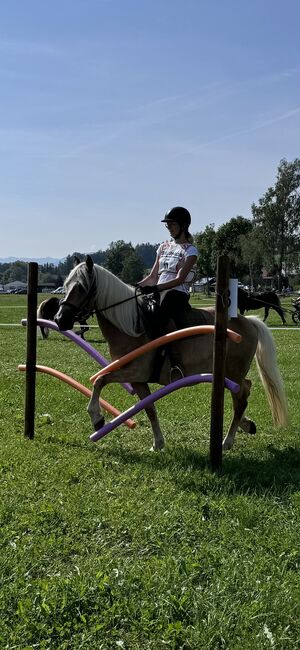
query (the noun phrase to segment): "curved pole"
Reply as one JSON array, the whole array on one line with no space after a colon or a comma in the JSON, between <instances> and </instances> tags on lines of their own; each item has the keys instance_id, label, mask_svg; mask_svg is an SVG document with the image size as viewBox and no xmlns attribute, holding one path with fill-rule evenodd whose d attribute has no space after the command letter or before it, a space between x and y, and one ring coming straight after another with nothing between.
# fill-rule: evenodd
<instances>
[{"instance_id":1,"label":"curved pole","mask_svg":"<svg viewBox=\"0 0 300 650\"><path fill-rule=\"evenodd\" d=\"M149 342L133 350L119 359L117 359L105 367L90 378L90 382L94 383L98 377L108 374L113 371L118 370L131 361L145 353L176 340L202 334L210 334L214 333L214 325L204 325L202 326L195 326L178 330L167 334ZM230 339L239 344L242 338L241 335L227 328L227 334Z\"/></svg>"},{"instance_id":2,"label":"curved pole","mask_svg":"<svg viewBox=\"0 0 300 650\"><path fill-rule=\"evenodd\" d=\"M59 329L55 322L44 319L37 319L36 322L38 326L46 327L55 331L65 336L71 340L80 347L88 354L100 365L106 367L109 363L106 358L101 355L97 350L86 341L76 334L70 330L63 331ZM124 383L123 386L130 394L134 395L135 392L131 385L127 383ZM20 323L24 326L28 325L27 324L27 319L22 319Z\"/></svg>"},{"instance_id":3,"label":"curved pole","mask_svg":"<svg viewBox=\"0 0 300 650\"><path fill-rule=\"evenodd\" d=\"M135 404L120 415L115 418L110 422L106 423L101 429L93 433L90 437L91 442L96 442L105 436L125 421L125 419L134 415L135 415L149 405L168 394L182 387L194 385L200 383L211 383L213 379L213 375L210 373L205 374L200 374L182 378L157 390ZM231 380L225 378L225 387L235 393L239 392L240 386Z\"/></svg>"},{"instance_id":4,"label":"curved pole","mask_svg":"<svg viewBox=\"0 0 300 650\"><path fill-rule=\"evenodd\" d=\"M36 371L50 375L64 382L77 390L87 397L91 397L92 391L74 379L67 375L57 370L47 366L40 365L35 366ZM119 416L122 415L120 411L114 407L108 402L100 398L100 404L106 411L115 416ZM126 419L122 421L131 429L135 428L136 424L137 423L130 419ZM21 371L26 371L26 364L19 364L17 368Z\"/></svg>"}]
</instances>

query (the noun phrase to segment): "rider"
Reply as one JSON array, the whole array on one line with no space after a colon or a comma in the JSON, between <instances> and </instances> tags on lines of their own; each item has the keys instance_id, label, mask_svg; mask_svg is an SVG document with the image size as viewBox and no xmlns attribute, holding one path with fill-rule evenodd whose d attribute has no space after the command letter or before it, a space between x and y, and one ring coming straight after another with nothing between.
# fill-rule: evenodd
<instances>
[{"instance_id":1,"label":"rider","mask_svg":"<svg viewBox=\"0 0 300 650\"><path fill-rule=\"evenodd\" d=\"M198 252L193 243L193 239L189 231L191 223L191 215L187 209L178 205L169 210L162 221L166 226L172 238L171 241L165 241L158 247L156 259L150 274L138 283L144 293L160 292L160 309L157 336L167 333L168 322L172 318L178 330L186 327L186 313L192 309L189 303L189 285L193 280L195 275ZM183 374L174 358L175 365L173 369ZM173 365L172 353L170 354L172 367Z\"/></svg>"}]
</instances>

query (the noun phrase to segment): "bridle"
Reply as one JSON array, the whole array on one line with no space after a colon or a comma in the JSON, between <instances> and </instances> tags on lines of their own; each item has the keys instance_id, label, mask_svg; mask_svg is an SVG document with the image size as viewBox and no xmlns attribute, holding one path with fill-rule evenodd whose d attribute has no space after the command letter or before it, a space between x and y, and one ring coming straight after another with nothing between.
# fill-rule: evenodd
<instances>
[{"instance_id":1,"label":"bridle","mask_svg":"<svg viewBox=\"0 0 300 650\"><path fill-rule=\"evenodd\" d=\"M86 294L78 311L73 305L64 298L60 300L59 305L62 306L66 306L73 314L79 322L87 319L95 313L95 307L96 289L97 285L95 272L93 270L92 275L92 279L87 293ZM93 306L89 306L91 302Z\"/></svg>"}]
</instances>

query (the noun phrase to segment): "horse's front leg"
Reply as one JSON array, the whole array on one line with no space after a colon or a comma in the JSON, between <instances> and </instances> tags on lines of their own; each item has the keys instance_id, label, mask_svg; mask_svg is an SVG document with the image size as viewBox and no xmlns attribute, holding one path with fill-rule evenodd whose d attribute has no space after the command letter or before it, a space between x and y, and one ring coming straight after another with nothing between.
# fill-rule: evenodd
<instances>
[{"instance_id":1,"label":"horse's front leg","mask_svg":"<svg viewBox=\"0 0 300 650\"><path fill-rule=\"evenodd\" d=\"M241 380L241 388L238 394L232 393L233 406L234 412L233 418L228 432L223 442L223 450L227 450L231 449L234 443L236 433L239 426L250 433L255 433L256 427L254 431L255 424L247 418L243 417L243 415L247 407L251 386L251 381L247 379Z\"/></svg>"},{"instance_id":2,"label":"horse's front leg","mask_svg":"<svg viewBox=\"0 0 300 650\"><path fill-rule=\"evenodd\" d=\"M89 415L91 419L94 431L98 430L103 426L105 422L103 414L102 414L99 400L101 391L106 384L106 376L98 378L93 385L93 389L91 397L88 404L87 409Z\"/></svg>"},{"instance_id":3,"label":"horse's front leg","mask_svg":"<svg viewBox=\"0 0 300 650\"><path fill-rule=\"evenodd\" d=\"M165 443L164 437L162 433L157 415L156 409L153 403L145 408L146 413L150 421L153 433L153 445L151 449L153 451L163 450ZM136 392L140 400L146 397L151 394L148 384L144 383L131 383Z\"/></svg>"}]
</instances>

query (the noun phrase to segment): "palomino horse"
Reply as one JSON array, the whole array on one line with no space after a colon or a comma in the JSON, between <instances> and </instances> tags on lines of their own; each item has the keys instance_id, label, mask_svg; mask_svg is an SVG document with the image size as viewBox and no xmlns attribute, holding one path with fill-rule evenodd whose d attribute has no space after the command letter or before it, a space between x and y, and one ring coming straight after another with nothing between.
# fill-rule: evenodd
<instances>
[{"instance_id":1,"label":"palomino horse","mask_svg":"<svg viewBox=\"0 0 300 650\"><path fill-rule=\"evenodd\" d=\"M149 340L142 328L137 301L142 301L142 297L137 298L135 289L127 285L107 270L93 263L89 256L71 271L65 282L66 293L60 304L55 320L61 330L71 329L75 321L90 310L95 312L104 337L108 343L112 360L116 359L145 343ZM232 394L233 406L233 418L228 432L223 442L223 448L228 449L232 447L238 427L249 433L256 433L256 424L244 415L251 386L250 380L245 378L254 357L269 402L275 426L285 426L287 422L287 406L280 374L276 362L276 354L273 339L266 325L254 317L239 317L229 322L229 327L242 335L242 342L237 344L228 340L227 347L226 376L240 385L239 394ZM101 390L105 385L114 382L130 382L141 400L150 394L148 382L156 382L164 385L169 384L170 362L167 354L161 364L157 364L156 351L151 351L122 368L97 379L87 409L95 431L103 425L104 421L99 405L99 398ZM181 358L186 375L212 372L213 344L212 333L178 341L173 344ZM151 405L145 409L151 423L154 437L153 450L164 448L164 438L160 428L155 406ZM214 324L214 310L210 309L201 310L193 309L187 315L187 326L203 324Z\"/></svg>"}]
</instances>

